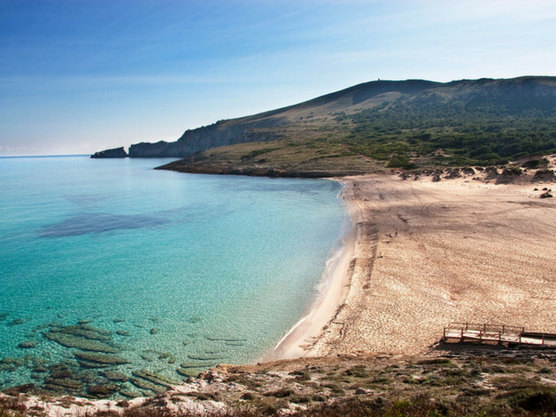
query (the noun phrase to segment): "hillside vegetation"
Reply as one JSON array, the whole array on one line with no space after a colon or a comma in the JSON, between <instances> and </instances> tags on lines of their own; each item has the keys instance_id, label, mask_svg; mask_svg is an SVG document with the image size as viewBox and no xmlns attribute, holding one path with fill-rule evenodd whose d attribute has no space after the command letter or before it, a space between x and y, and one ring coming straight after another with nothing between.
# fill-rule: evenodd
<instances>
[{"instance_id":1,"label":"hillside vegetation","mask_svg":"<svg viewBox=\"0 0 556 417\"><path fill-rule=\"evenodd\" d=\"M167 156L186 156L185 160L164 167L188 172L239 173L255 175L305 176L349 175L373 172L386 168L413 168L437 166L496 165L534 154L550 154L556 152L556 77L523 77L509 80L486 79L445 83L425 81L378 81L363 84L290 107L244 118L218 122L213 125L187 132L177 142L164 144L165 153L175 146L175 153ZM133 153L133 145L129 156L142 156Z\"/></svg>"}]
</instances>

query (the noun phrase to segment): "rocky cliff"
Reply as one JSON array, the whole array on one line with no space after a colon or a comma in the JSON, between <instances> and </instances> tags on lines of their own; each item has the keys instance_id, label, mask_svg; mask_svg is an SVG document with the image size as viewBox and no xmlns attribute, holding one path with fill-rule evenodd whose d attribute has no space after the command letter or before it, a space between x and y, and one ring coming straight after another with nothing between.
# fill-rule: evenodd
<instances>
[{"instance_id":1,"label":"rocky cliff","mask_svg":"<svg viewBox=\"0 0 556 417\"><path fill-rule=\"evenodd\" d=\"M276 129L287 123L282 118L271 115L265 117L255 120L250 117L218 122L212 125L186 131L176 142L139 143L130 146L129 157L185 157L208 149L240 143L272 141L280 138L280 132Z\"/></svg>"}]
</instances>

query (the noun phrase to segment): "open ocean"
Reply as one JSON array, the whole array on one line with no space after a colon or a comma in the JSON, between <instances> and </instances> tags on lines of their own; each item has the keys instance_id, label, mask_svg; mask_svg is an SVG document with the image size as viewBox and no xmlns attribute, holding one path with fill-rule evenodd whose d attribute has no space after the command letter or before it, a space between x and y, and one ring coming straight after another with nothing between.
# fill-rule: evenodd
<instances>
[{"instance_id":1,"label":"open ocean","mask_svg":"<svg viewBox=\"0 0 556 417\"><path fill-rule=\"evenodd\" d=\"M272 348L307 310L322 286L326 263L340 248L340 242L350 224L338 195L341 186L333 181L197 175L152 170L170 159L113 159L95 160L82 156L69 157L0 158L0 389L31 382L49 392L91 396L90 385L108 385L105 396L151 395L162 386L159 377L175 382L218 363L250 363Z\"/></svg>"}]
</instances>

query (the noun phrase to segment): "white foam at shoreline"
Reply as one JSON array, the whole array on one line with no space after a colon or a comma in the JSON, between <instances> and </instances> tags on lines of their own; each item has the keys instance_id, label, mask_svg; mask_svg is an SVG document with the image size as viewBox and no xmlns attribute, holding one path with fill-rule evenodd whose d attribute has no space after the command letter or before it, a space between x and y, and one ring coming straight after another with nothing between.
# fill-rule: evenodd
<instances>
[{"instance_id":1,"label":"white foam at shoreline","mask_svg":"<svg viewBox=\"0 0 556 417\"><path fill-rule=\"evenodd\" d=\"M276 358L276 356L281 357L282 355L277 352L278 348L298 329L315 314L321 306L332 285L334 277L334 273L343 254L347 247L346 242L347 237L352 229L354 224L348 208L344 202L344 212L345 216L343 225L339 234L339 238L336 242L330 256L326 261L321 280L315 285L316 294L309 305L308 314L304 315L299 321L294 324L275 346L271 355L266 354L264 357ZM343 195L341 190L337 196L338 199ZM346 185L341 182L343 189Z\"/></svg>"}]
</instances>

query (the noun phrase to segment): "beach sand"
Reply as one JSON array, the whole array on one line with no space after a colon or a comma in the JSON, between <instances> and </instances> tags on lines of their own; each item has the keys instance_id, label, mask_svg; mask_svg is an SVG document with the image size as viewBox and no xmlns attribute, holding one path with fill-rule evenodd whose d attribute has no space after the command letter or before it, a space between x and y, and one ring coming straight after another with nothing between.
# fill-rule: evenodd
<instances>
[{"instance_id":1,"label":"beach sand","mask_svg":"<svg viewBox=\"0 0 556 417\"><path fill-rule=\"evenodd\" d=\"M398 174L342 178L345 185L342 195L349 207L355 225L346 240L346 248L334 271L333 282L326 296L310 317L305 320L280 344L273 357L285 359L303 356L321 356L378 352L413 354L425 354L440 340L445 326L452 322L484 323L523 326L528 330L556 333L556 202L554 198L539 199L543 187L551 184L496 185L485 180L477 181L470 177L432 182L430 177L402 180Z\"/></svg>"}]
</instances>

